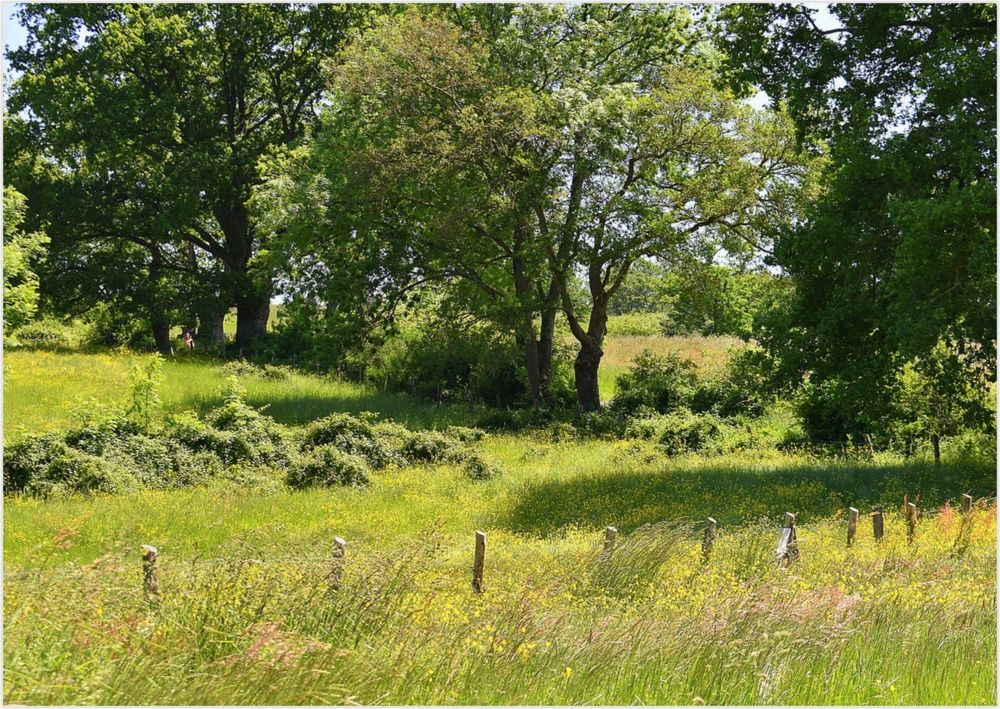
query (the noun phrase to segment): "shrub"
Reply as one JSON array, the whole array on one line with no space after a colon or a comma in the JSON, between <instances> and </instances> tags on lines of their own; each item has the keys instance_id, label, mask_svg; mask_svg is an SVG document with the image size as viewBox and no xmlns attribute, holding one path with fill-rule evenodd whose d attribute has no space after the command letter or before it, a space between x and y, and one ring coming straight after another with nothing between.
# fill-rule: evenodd
<instances>
[{"instance_id":1,"label":"shrub","mask_svg":"<svg viewBox=\"0 0 1000 709\"><path fill-rule=\"evenodd\" d=\"M470 443L482 440L486 432L478 428L471 428L459 426L449 426L444 430L445 434L464 443Z\"/></svg>"},{"instance_id":2,"label":"shrub","mask_svg":"<svg viewBox=\"0 0 1000 709\"><path fill-rule=\"evenodd\" d=\"M547 432L552 442L557 443L572 441L577 437L577 430L573 425L567 422L552 422L547 428Z\"/></svg>"},{"instance_id":3,"label":"shrub","mask_svg":"<svg viewBox=\"0 0 1000 709\"><path fill-rule=\"evenodd\" d=\"M52 434L29 438L7 447L4 454L4 476L5 494L21 492L31 496L48 497L73 493L121 493L139 489L140 483L128 469L116 463L68 446Z\"/></svg>"},{"instance_id":4,"label":"shrub","mask_svg":"<svg viewBox=\"0 0 1000 709\"><path fill-rule=\"evenodd\" d=\"M445 457L445 462L460 465L471 480L478 481L490 480L500 475L500 469L485 460L475 452L461 449L457 449L449 452Z\"/></svg>"},{"instance_id":5,"label":"shrub","mask_svg":"<svg viewBox=\"0 0 1000 709\"><path fill-rule=\"evenodd\" d=\"M345 435L353 437L373 437L373 424L365 417L360 418L342 413L334 413L310 423L306 428L303 445L308 447L333 443L340 437Z\"/></svg>"},{"instance_id":6,"label":"shrub","mask_svg":"<svg viewBox=\"0 0 1000 709\"><path fill-rule=\"evenodd\" d=\"M721 394L718 411L721 416L731 416L740 415L759 416L763 414L766 407L775 400L777 389L773 374L777 366L774 360L766 351L745 347L731 350L721 384Z\"/></svg>"},{"instance_id":7,"label":"shrub","mask_svg":"<svg viewBox=\"0 0 1000 709\"><path fill-rule=\"evenodd\" d=\"M412 463L431 463L443 461L448 454L456 449L457 445L456 441L437 431L412 432L404 444L402 451L404 456Z\"/></svg>"},{"instance_id":8,"label":"shrub","mask_svg":"<svg viewBox=\"0 0 1000 709\"><path fill-rule=\"evenodd\" d=\"M664 417L657 415L650 416L634 417L629 419L625 425L624 437L629 438L643 440L655 440L659 439L663 432L664 426Z\"/></svg>"},{"instance_id":9,"label":"shrub","mask_svg":"<svg viewBox=\"0 0 1000 709\"><path fill-rule=\"evenodd\" d=\"M381 347L366 374L374 383L430 401L482 401L500 407L524 400L525 392L516 350L510 338L484 328L459 328L451 323L430 320L421 326L416 324L392 337Z\"/></svg>"},{"instance_id":10,"label":"shrub","mask_svg":"<svg viewBox=\"0 0 1000 709\"><path fill-rule=\"evenodd\" d=\"M483 481L492 479L499 476L500 472L498 468L484 460L480 456L473 454L469 454L465 459L462 464L464 471L469 478L475 481Z\"/></svg>"},{"instance_id":11,"label":"shrub","mask_svg":"<svg viewBox=\"0 0 1000 709\"><path fill-rule=\"evenodd\" d=\"M290 467L286 480L287 484L293 488L300 489L316 486L366 486L369 480L369 467L365 460L358 456L343 452L330 445L322 445L312 449L298 460Z\"/></svg>"},{"instance_id":12,"label":"shrub","mask_svg":"<svg viewBox=\"0 0 1000 709\"><path fill-rule=\"evenodd\" d=\"M69 448L57 434L45 434L27 437L15 443L4 446L3 461L3 480L5 494L23 491L37 472L48 468L54 460L69 453Z\"/></svg>"},{"instance_id":13,"label":"shrub","mask_svg":"<svg viewBox=\"0 0 1000 709\"><path fill-rule=\"evenodd\" d=\"M74 343L73 328L53 318L45 318L28 322L7 335L7 345L38 349L55 349L72 347Z\"/></svg>"},{"instance_id":14,"label":"shrub","mask_svg":"<svg viewBox=\"0 0 1000 709\"><path fill-rule=\"evenodd\" d=\"M680 409L663 417L662 428L659 439L660 445L668 455L676 455L688 452L697 452L706 448L712 443L718 441L720 434L720 423L716 417L710 414L696 414L687 409Z\"/></svg>"},{"instance_id":15,"label":"shrub","mask_svg":"<svg viewBox=\"0 0 1000 709\"><path fill-rule=\"evenodd\" d=\"M282 468L289 463L290 452L287 440L288 435L284 427L245 403L237 393L232 393L222 406L208 413L204 421L215 431L208 432L202 428L203 438L193 445L197 449L215 451L226 464L276 465Z\"/></svg>"},{"instance_id":16,"label":"shrub","mask_svg":"<svg viewBox=\"0 0 1000 709\"><path fill-rule=\"evenodd\" d=\"M626 415L631 415L641 407L647 407L659 413L668 413L687 405L694 391L696 383L696 376L693 363L674 354L656 355L647 350L637 356L631 369L617 378L617 390L611 405L611 409Z\"/></svg>"}]
</instances>

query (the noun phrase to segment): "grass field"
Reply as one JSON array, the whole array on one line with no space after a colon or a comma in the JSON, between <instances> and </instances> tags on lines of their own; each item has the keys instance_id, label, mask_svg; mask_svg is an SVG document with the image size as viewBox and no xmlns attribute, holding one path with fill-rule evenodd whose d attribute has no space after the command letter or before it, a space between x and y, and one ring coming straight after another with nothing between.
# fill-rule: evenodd
<instances>
[{"instance_id":1,"label":"grass field","mask_svg":"<svg viewBox=\"0 0 1000 709\"><path fill-rule=\"evenodd\" d=\"M502 435L475 444L504 473L493 481L473 482L451 465L385 469L365 488L263 493L226 484L164 492L52 500L4 500L4 700L9 703L183 704L420 703L995 704L996 698L996 474L993 460L957 460L945 446L945 465L879 454L868 461L761 450L723 457L665 456L652 443L579 440L555 443L539 435ZM75 400L106 407L126 398L128 356L12 352L5 357L5 437L72 423ZM471 422L469 409L434 407L327 379L295 374L283 382L245 377L249 401L289 424L301 423L331 411L376 411L419 427ZM161 396L167 409L205 408L220 401L224 373L211 362L179 359L166 364ZM798 513L800 561L785 569L773 562L782 512ZM158 546L160 599L143 597L140 544ZM484 593L473 594L469 579L475 529L488 533ZM329 590L330 551L334 535L349 540L343 586ZM904 495L918 495L923 512L912 545L897 511ZM708 515L719 520L719 535L708 564L701 564L701 524ZM886 540L875 543L867 514L876 503L887 508ZM845 511L850 504L862 510L858 541L847 549ZM950 507L964 491L981 498L971 516ZM618 546L609 554L600 550L605 525L619 528Z\"/></svg>"},{"instance_id":2,"label":"grass field","mask_svg":"<svg viewBox=\"0 0 1000 709\"><path fill-rule=\"evenodd\" d=\"M90 353L11 350L4 354L4 440L11 441L27 433L58 429L78 419L80 410L93 411L123 403L127 395L130 369L142 356L128 353ZM293 374L288 380L279 382L257 378L247 379L248 402L257 407L267 406L266 413L284 424L300 424L335 411L374 411L419 428L467 422L471 412L468 406L420 407L408 397L347 384L332 378ZM617 336L608 339L600 374L601 397L607 401L613 396L615 378L626 371L637 354L646 349L659 353L673 352L691 359L703 369L717 368L725 362L727 350L739 342L732 338L637 336ZM165 362L165 381L159 392L166 410L208 409L222 402L225 380L219 360L186 356L182 353Z\"/></svg>"}]
</instances>

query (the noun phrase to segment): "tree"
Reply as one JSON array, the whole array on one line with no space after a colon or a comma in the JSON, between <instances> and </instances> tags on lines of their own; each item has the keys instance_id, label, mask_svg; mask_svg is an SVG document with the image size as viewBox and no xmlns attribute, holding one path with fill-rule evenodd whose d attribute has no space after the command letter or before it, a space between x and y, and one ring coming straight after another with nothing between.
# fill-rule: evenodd
<instances>
[{"instance_id":1,"label":"tree","mask_svg":"<svg viewBox=\"0 0 1000 709\"><path fill-rule=\"evenodd\" d=\"M742 87L754 84L788 108L802 136L820 136L829 143L831 160L826 191L802 221L777 239L773 261L793 277L797 291L790 312L761 332L761 339L784 363L791 378L808 376L813 392L837 392L829 414L845 423L828 429L857 434L888 429L894 416L891 393L904 363L929 359L942 340L975 382L996 379L996 8L990 5L844 4L829 6L839 25L820 29L810 8L786 5L728 6L723 13L730 79Z\"/></svg>"},{"instance_id":2,"label":"tree","mask_svg":"<svg viewBox=\"0 0 1000 709\"><path fill-rule=\"evenodd\" d=\"M464 7L449 14L413 11L384 24L348 49L334 75L331 125L315 141L349 199L367 205L370 223L388 224L411 245L422 278L461 278L478 292L483 314L515 332L523 348L532 400L542 401L549 380L556 310L561 306L582 348L575 367L580 405L589 411L600 406L596 376L610 301L634 261L686 238L703 237L709 231L747 238L767 206L771 217L783 214L801 176L784 126L738 105L734 97L712 88L699 33L684 10L675 7L585 6ZM589 324L582 325L570 292L577 271L587 279L591 296Z\"/></svg>"},{"instance_id":3,"label":"tree","mask_svg":"<svg viewBox=\"0 0 1000 709\"><path fill-rule=\"evenodd\" d=\"M25 197L11 187L5 187L3 197L3 320L4 332L9 335L34 317L38 307L38 278L35 271L37 261L44 256L48 238L41 232L25 232L22 227L25 219L26 203Z\"/></svg>"},{"instance_id":4,"label":"tree","mask_svg":"<svg viewBox=\"0 0 1000 709\"><path fill-rule=\"evenodd\" d=\"M17 12L28 33L24 46L9 53L10 66L21 74L12 84L8 107L11 114L23 114L25 142L15 148L53 163L90 206L102 202L110 184L121 219L106 224L92 208L93 221L80 226L78 238L108 253L128 242L146 251L143 261L151 268L186 269L203 288L192 301L200 310L201 328L214 336L221 332L221 318L233 302L237 310L237 342L248 343L265 335L273 277L261 253L267 250L247 205L253 186L261 180L257 162L272 149L298 140L315 115L323 85L320 66L371 13L367 8L324 5L62 5L28 4ZM73 221L73 213L61 212L58 199L50 201L49 221ZM51 185L59 190L67 183L60 178Z\"/></svg>"},{"instance_id":5,"label":"tree","mask_svg":"<svg viewBox=\"0 0 1000 709\"><path fill-rule=\"evenodd\" d=\"M564 273L576 262L586 275L592 303L585 327L565 289L563 303L570 327L581 347L574 365L579 404L586 411L601 407L597 374L607 327L608 306L636 259L665 253L690 240L711 240L732 251L761 248L774 229L794 218L802 202L811 197L816 164L795 151L792 126L785 116L756 111L738 102L730 92L713 88L711 69L693 61L686 65L661 67L652 78L625 92L616 103L600 97L602 116L615 116L596 130L601 137L587 145L576 143L584 160L574 158L570 170L581 189L579 228L563 236L548 254L555 273Z\"/></svg>"}]
</instances>

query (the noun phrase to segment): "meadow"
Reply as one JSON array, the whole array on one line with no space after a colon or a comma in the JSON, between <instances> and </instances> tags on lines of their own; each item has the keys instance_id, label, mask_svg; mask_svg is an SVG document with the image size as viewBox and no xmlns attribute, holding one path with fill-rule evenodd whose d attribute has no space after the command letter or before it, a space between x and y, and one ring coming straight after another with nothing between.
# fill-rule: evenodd
<instances>
[{"instance_id":1,"label":"meadow","mask_svg":"<svg viewBox=\"0 0 1000 709\"><path fill-rule=\"evenodd\" d=\"M231 482L177 490L54 499L4 499L4 700L9 703L187 704L415 703L554 704L994 704L996 700L996 475L993 461L960 458L945 444L945 465L882 453L821 456L805 451L754 450L723 456L667 456L651 441L558 440L543 431L486 436L475 448L504 472L490 481L471 481L453 464L377 470L367 488L247 490ZM112 408L126 399L132 354L9 352L4 361L5 438L66 427L83 407ZM334 411L373 411L420 428L472 423L477 412L468 406L432 406L325 377L291 373L283 380L241 376L248 402L292 426ZM221 401L226 371L218 361L179 357L166 363L160 393L164 410L204 409ZM783 511L797 513L800 561L780 568L774 557ZM476 529L487 532L484 590L476 595L469 584ZM141 544L157 546L159 595L143 594ZM342 585L330 589L333 537L348 540ZM923 510L912 545L898 511L905 494ZM702 562L702 528L708 515L718 520L718 537L707 563ZM876 504L886 508L886 539L874 541L868 514ZM862 510L857 541L847 548L845 514L850 505ZM620 530L616 547L608 553L601 545L607 524ZM966 491L978 499L970 515L953 507ZM702 359L716 359L726 347L715 342Z\"/></svg>"}]
</instances>

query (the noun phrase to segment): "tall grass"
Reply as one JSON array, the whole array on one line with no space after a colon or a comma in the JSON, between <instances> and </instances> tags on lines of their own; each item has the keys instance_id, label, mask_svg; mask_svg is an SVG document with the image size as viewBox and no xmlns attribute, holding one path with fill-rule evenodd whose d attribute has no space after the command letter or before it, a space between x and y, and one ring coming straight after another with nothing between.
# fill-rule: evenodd
<instances>
[{"instance_id":1,"label":"tall grass","mask_svg":"<svg viewBox=\"0 0 1000 709\"><path fill-rule=\"evenodd\" d=\"M854 547L845 548L843 520L807 524L799 530L801 562L787 569L774 566L775 524L722 528L709 564L702 567L696 531L679 524L635 529L610 553L602 552L598 530L579 530L543 539L491 529L488 545L485 590L477 597L468 585L472 534L455 535L433 526L388 546L350 546L343 588L331 593L327 583L329 543L290 544L267 529L237 537L202 557L162 552L159 601L144 600L136 551L121 548L79 565L8 567L5 588L5 701L22 703L187 704L411 703L504 704L718 704L993 704L996 692L995 507L977 507L963 552L955 551L960 522L952 509L923 518L915 545L906 545L902 521L890 514L886 540L879 544L863 533ZM73 543L67 531L47 546Z\"/></svg>"}]
</instances>

